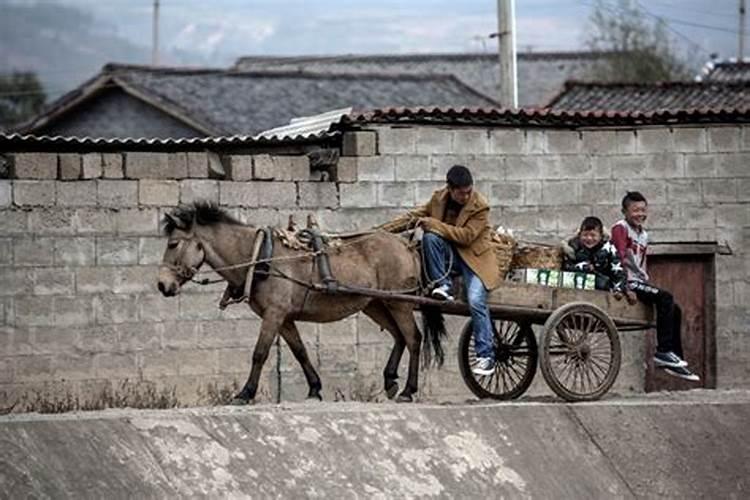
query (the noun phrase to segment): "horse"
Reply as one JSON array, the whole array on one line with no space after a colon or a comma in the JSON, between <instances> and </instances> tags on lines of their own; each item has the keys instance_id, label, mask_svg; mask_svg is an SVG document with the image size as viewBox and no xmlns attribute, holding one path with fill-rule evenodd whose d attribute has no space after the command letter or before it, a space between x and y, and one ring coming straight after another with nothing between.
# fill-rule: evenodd
<instances>
[{"instance_id":1,"label":"horse","mask_svg":"<svg viewBox=\"0 0 750 500\"><path fill-rule=\"evenodd\" d=\"M265 279L253 282L249 306L261 319L260 333L254 349L249 377L243 387L234 397L232 404L247 404L254 401L263 365L278 334L282 337L301 366L309 387L308 399L321 400L321 381L309 358L295 321L323 323L338 321L361 311L393 337L393 347L383 372L385 394L392 400L398 392L398 367L405 349L409 352L408 378L404 389L395 400L399 402L412 402L417 391L422 335L415 321L413 303L347 293L329 293L304 285L320 281L316 262L310 251L296 250L282 245L274 234L273 261ZM257 228L239 221L213 203L199 201L189 205L177 207L163 216L162 227L167 243L159 270L157 287L165 297L175 296L184 284L191 281L204 263L216 271L232 289L244 288ZM345 245L327 248L332 276L340 283L362 288L382 290L414 289L419 283L421 268L419 258L403 237L382 231L375 232L345 240ZM436 353L438 362L443 360L439 338L445 334L440 309L427 308L422 311L425 331L425 354Z\"/></svg>"}]
</instances>

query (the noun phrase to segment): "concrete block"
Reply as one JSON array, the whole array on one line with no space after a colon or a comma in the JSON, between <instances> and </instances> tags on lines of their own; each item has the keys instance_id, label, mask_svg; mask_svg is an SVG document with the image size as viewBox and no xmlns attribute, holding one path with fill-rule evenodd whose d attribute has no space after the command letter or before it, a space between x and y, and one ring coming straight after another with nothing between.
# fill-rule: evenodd
<instances>
[{"instance_id":1,"label":"concrete block","mask_svg":"<svg viewBox=\"0 0 750 500\"><path fill-rule=\"evenodd\" d=\"M254 179L254 159L262 170L263 166L263 162L267 161L270 167L272 167L272 163L270 159L270 155L265 154L263 155L257 155L253 156L249 155L230 155L228 158L229 168L231 175L231 179L235 181L249 181Z\"/></svg>"},{"instance_id":2,"label":"concrete block","mask_svg":"<svg viewBox=\"0 0 750 500\"><path fill-rule=\"evenodd\" d=\"M137 296L125 295L120 295L104 294L93 297L93 301L96 323L100 325L138 322L138 303Z\"/></svg>"},{"instance_id":3,"label":"concrete block","mask_svg":"<svg viewBox=\"0 0 750 500\"><path fill-rule=\"evenodd\" d=\"M373 157L367 157L357 158L357 179L360 181L395 181L395 160L393 156L383 157L385 156L375 156Z\"/></svg>"},{"instance_id":4,"label":"concrete block","mask_svg":"<svg viewBox=\"0 0 750 500\"><path fill-rule=\"evenodd\" d=\"M24 212L6 212L0 219L0 228L4 234L8 234L12 232L19 232L21 228L20 224L27 221L29 231L40 235L53 234L62 234L71 235L75 234L75 212L63 209L36 209L27 214ZM28 228L25 224L23 226L23 232ZM3 228L4 223L10 227ZM24 217L19 217L22 213Z\"/></svg>"},{"instance_id":5,"label":"concrete block","mask_svg":"<svg viewBox=\"0 0 750 500\"><path fill-rule=\"evenodd\" d=\"M618 154L618 143L616 133L615 131L602 131L586 130L581 133L582 141L582 152L589 154L603 155ZM549 132L548 134L548 142L549 140Z\"/></svg>"},{"instance_id":6,"label":"concrete block","mask_svg":"<svg viewBox=\"0 0 750 500\"><path fill-rule=\"evenodd\" d=\"M339 182L357 182L357 159L352 157L340 157L338 160L333 173L333 180Z\"/></svg>"},{"instance_id":7,"label":"concrete block","mask_svg":"<svg viewBox=\"0 0 750 500\"><path fill-rule=\"evenodd\" d=\"M12 264L13 255L12 250L12 240L9 238L0 238L0 266L8 266Z\"/></svg>"},{"instance_id":8,"label":"concrete block","mask_svg":"<svg viewBox=\"0 0 750 500\"><path fill-rule=\"evenodd\" d=\"M13 191L13 201L16 206L51 206L55 205L55 181L47 180L48 181L17 180L12 183Z\"/></svg>"},{"instance_id":9,"label":"concrete block","mask_svg":"<svg viewBox=\"0 0 750 500\"><path fill-rule=\"evenodd\" d=\"M410 127L404 127L396 126L392 127L384 126L377 127L378 145L378 151L380 155L403 154L412 154L416 153L416 147L417 129Z\"/></svg>"},{"instance_id":10,"label":"concrete block","mask_svg":"<svg viewBox=\"0 0 750 500\"><path fill-rule=\"evenodd\" d=\"M142 357L143 361L142 371L144 376L149 378L153 377L168 376L203 375L216 372L217 362L217 352L213 350L191 349L182 349L178 351L166 350L162 351L144 352Z\"/></svg>"},{"instance_id":11,"label":"concrete block","mask_svg":"<svg viewBox=\"0 0 750 500\"><path fill-rule=\"evenodd\" d=\"M652 177L649 170L650 162L650 157L643 155L637 155L635 156L614 156L610 158L611 174L612 178L616 179L631 180L635 180Z\"/></svg>"},{"instance_id":12,"label":"concrete block","mask_svg":"<svg viewBox=\"0 0 750 500\"><path fill-rule=\"evenodd\" d=\"M187 170L189 178L207 178L209 170L208 155L206 152L187 152Z\"/></svg>"},{"instance_id":13,"label":"concrete block","mask_svg":"<svg viewBox=\"0 0 750 500\"><path fill-rule=\"evenodd\" d=\"M190 179L180 181L180 203L185 204L200 200L207 201L215 203L219 203L218 181L212 180L195 180Z\"/></svg>"},{"instance_id":14,"label":"concrete block","mask_svg":"<svg viewBox=\"0 0 750 500\"><path fill-rule=\"evenodd\" d=\"M94 313L92 303L90 297L68 297L56 296L53 300L54 306L55 326L82 326L94 324Z\"/></svg>"},{"instance_id":15,"label":"concrete block","mask_svg":"<svg viewBox=\"0 0 750 500\"><path fill-rule=\"evenodd\" d=\"M97 179L102 177L103 173L103 166L102 155L98 153L90 153L82 155L82 179Z\"/></svg>"},{"instance_id":16,"label":"concrete block","mask_svg":"<svg viewBox=\"0 0 750 500\"><path fill-rule=\"evenodd\" d=\"M473 177L476 182L486 181L495 182L504 180L506 176L505 169L505 159L499 156L489 156L477 157L473 158L467 167L470 168Z\"/></svg>"},{"instance_id":17,"label":"concrete block","mask_svg":"<svg viewBox=\"0 0 750 500\"><path fill-rule=\"evenodd\" d=\"M254 164L254 174L256 179L284 181L303 180L309 180L310 174L310 163L309 158L305 155L294 156L287 155L283 156L271 156L271 162L272 166L269 172L267 160L262 162L262 167L256 169Z\"/></svg>"},{"instance_id":18,"label":"concrete block","mask_svg":"<svg viewBox=\"0 0 750 500\"><path fill-rule=\"evenodd\" d=\"M735 179L724 178L726 179L705 179L701 181L703 197L703 201L707 203L720 202L730 202L737 201L737 183Z\"/></svg>"},{"instance_id":19,"label":"concrete block","mask_svg":"<svg viewBox=\"0 0 750 500\"><path fill-rule=\"evenodd\" d=\"M257 190L258 196L258 205L262 207L291 207L296 205L297 201L297 195L295 183L291 182L273 182L264 182L262 186L258 186Z\"/></svg>"},{"instance_id":20,"label":"concrete block","mask_svg":"<svg viewBox=\"0 0 750 500\"><path fill-rule=\"evenodd\" d=\"M700 178L705 177L707 178L716 177L717 173L717 155L711 154L705 154L695 155L689 154L685 156L685 176L687 177Z\"/></svg>"},{"instance_id":21,"label":"concrete block","mask_svg":"<svg viewBox=\"0 0 750 500\"><path fill-rule=\"evenodd\" d=\"M627 191L639 191L644 195L650 204L664 204L667 202L666 187L669 181L657 180L642 180L638 178L633 178L629 180L616 180L616 198L615 202L619 202Z\"/></svg>"},{"instance_id":22,"label":"concrete block","mask_svg":"<svg viewBox=\"0 0 750 500\"><path fill-rule=\"evenodd\" d=\"M532 180L526 180L522 182L524 186L523 191L523 204L528 205L537 205L541 204L542 190L542 181ZM501 204L503 204L501 199Z\"/></svg>"},{"instance_id":23,"label":"concrete block","mask_svg":"<svg viewBox=\"0 0 750 500\"><path fill-rule=\"evenodd\" d=\"M553 154L563 154L580 153L582 145L581 133L577 131L563 130L550 130L546 132L547 152ZM593 152L586 150L587 154Z\"/></svg>"},{"instance_id":24,"label":"concrete block","mask_svg":"<svg viewBox=\"0 0 750 500\"><path fill-rule=\"evenodd\" d=\"M59 161L60 179L65 180L77 180L81 178L82 174L82 168L81 155L73 153L58 154Z\"/></svg>"},{"instance_id":25,"label":"concrete block","mask_svg":"<svg viewBox=\"0 0 750 500\"><path fill-rule=\"evenodd\" d=\"M740 204L728 203L715 206L716 220L716 225L719 227L736 228L750 226L750 205L746 204Z\"/></svg>"},{"instance_id":26,"label":"concrete block","mask_svg":"<svg viewBox=\"0 0 750 500\"><path fill-rule=\"evenodd\" d=\"M713 208L702 206L688 205L684 205L679 208L679 219L675 221L664 221L667 222L676 222L676 224L659 224L658 227L663 227L667 228L676 226L682 228L688 229L699 228L712 228L716 226L716 215ZM651 210L649 216L650 221L659 217L657 211Z\"/></svg>"},{"instance_id":27,"label":"concrete block","mask_svg":"<svg viewBox=\"0 0 750 500\"><path fill-rule=\"evenodd\" d=\"M420 155L429 155L448 154L452 152L452 130L445 128L425 127L421 127L416 130L416 153Z\"/></svg>"},{"instance_id":28,"label":"concrete block","mask_svg":"<svg viewBox=\"0 0 750 500\"><path fill-rule=\"evenodd\" d=\"M581 203L592 205L611 204L616 202L615 183L614 181L606 180L585 180L580 182L581 197L580 199Z\"/></svg>"},{"instance_id":29,"label":"concrete block","mask_svg":"<svg viewBox=\"0 0 750 500\"><path fill-rule=\"evenodd\" d=\"M575 204L580 202L580 183L576 181L542 181L542 205L556 205Z\"/></svg>"},{"instance_id":30,"label":"concrete block","mask_svg":"<svg viewBox=\"0 0 750 500\"><path fill-rule=\"evenodd\" d=\"M425 155L400 155L395 158L395 181L431 180L431 171L429 157Z\"/></svg>"},{"instance_id":31,"label":"concrete block","mask_svg":"<svg viewBox=\"0 0 750 500\"><path fill-rule=\"evenodd\" d=\"M264 187L265 183L253 182L225 181L219 182L219 203L224 206L254 207L258 207L258 191Z\"/></svg>"},{"instance_id":32,"label":"concrete block","mask_svg":"<svg viewBox=\"0 0 750 500\"><path fill-rule=\"evenodd\" d=\"M373 131L354 131L344 133L342 139L342 156L372 156L377 154L377 134Z\"/></svg>"},{"instance_id":33,"label":"concrete block","mask_svg":"<svg viewBox=\"0 0 750 500\"><path fill-rule=\"evenodd\" d=\"M109 179L121 179L124 177L123 158L122 154L118 153L104 153L102 156L102 177Z\"/></svg>"},{"instance_id":34,"label":"concrete block","mask_svg":"<svg viewBox=\"0 0 750 500\"><path fill-rule=\"evenodd\" d=\"M7 180L0 180L0 208L8 207L12 205L12 182Z\"/></svg>"},{"instance_id":35,"label":"concrete block","mask_svg":"<svg viewBox=\"0 0 750 500\"><path fill-rule=\"evenodd\" d=\"M96 206L97 202L97 188L96 181L92 180L78 180L80 181L63 182L59 181L55 182L56 186L56 204L59 206Z\"/></svg>"},{"instance_id":36,"label":"concrete block","mask_svg":"<svg viewBox=\"0 0 750 500\"><path fill-rule=\"evenodd\" d=\"M29 269L13 268L0 268L0 282L2 285L0 288L0 296L26 295L32 293L33 283L33 271Z\"/></svg>"},{"instance_id":37,"label":"concrete block","mask_svg":"<svg viewBox=\"0 0 750 500\"><path fill-rule=\"evenodd\" d=\"M636 131L634 130L616 130L617 152L620 154L636 154L636 142L637 144Z\"/></svg>"},{"instance_id":38,"label":"concrete block","mask_svg":"<svg viewBox=\"0 0 750 500\"><path fill-rule=\"evenodd\" d=\"M743 179L738 179L737 181L738 201L750 201L750 178Z\"/></svg>"},{"instance_id":39,"label":"concrete block","mask_svg":"<svg viewBox=\"0 0 750 500\"><path fill-rule=\"evenodd\" d=\"M705 128L699 128L695 127L687 128L678 127L673 129L674 151L678 152L693 153L704 153L708 151L707 142L707 137Z\"/></svg>"},{"instance_id":40,"label":"concrete block","mask_svg":"<svg viewBox=\"0 0 750 500\"><path fill-rule=\"evenodd\" d=\"M655 178L667 178L672 179L684 176L684 156L679 154L669 153L661 153L648 156L648 169L646 177Z\"/></svg>"},{"instance_id":41,"label":"concrete block","mask_svg":"<svg viewBox=\"0 0 750 500\"><path fill-rule=\"evenodd\" d=\"M138 204L138 181L126 180L97 180L97 205L110 208L131 207L136 207Z\"/></svg>"},{"instance_id":42,"label":"concrete block","mask_svg":"<svg viewBox=\"0 0 750 500\"><path fill-rule=\"evenodd\" d=\"M176 178L173 172L169 171L170 164L169 159L169 154L165 153L139 152L129 152L125 154L125 164L124 169L126 178L133 179L141 179L145 178L158 179L172 179Z\"/></svg>"},{"instance_id":43,"label":"concrete block","mask_svg":"<svg viewBox=\"0 0 750 500\"><path fill-rule=\"evenodd\" d=\"M94 265L96 256L95 241L93 238L85 238L77 237L75 238L59 238L54 240L54 264L58 266L83 266Z\"/></svg>"},{"instance_id":44,"label":"concrete block","mask_svg":"<svg viewBox=\"0 0 750 500\"><path fill-rule=\"evenodd\" d=\"M482 155L490 153L489 131L482 129L455 129L452 135L452 152L455 154L463 154Z\"/></svg>"},{"instance_id":45,"label":"concrete block","mask_svg":"<svg viewBox=\"0 0 750 500\"><path fill-rule=\"evenodd\" d=\"M134 265L138 263L138 254L139 240L136 238L104 238L97 238L96 245L96 256L97 265Z\"/></svg>"},{"instance_id":46,"label":"concrete block","mask_svg":"<svg viewBox=\"0 0 750 500\"><path fill-rule=\"evenodd\" d=\"M495 206L522 205L524 202L524 183L521 181L507 181L503 182L492 183L490 192L488 193L491 206Z\"/></svg>"},{"instance_id":47,"label":"concrete block","mask_svg":"<svg viewBox=\"0 0 750 500\"><path fill-rule=\"evenodd\" d=\"M165 348L176 349L196 348L197 342L202 322L194 321L180 321L178 322L167 322L163 324L162 340L162 344Z\"/></svg>"},{"instance_id":48,"label":"concrete block","mask_svg":"<svg viewBox=\"0 0 750 500\"><path fill-rule=\"evenodd\" d=\"M674 151L674 144L672 135L670 129L664 127L649 129L639 129L636 134L637 138L636 148L636 152L641 153L653 153L670 152Z\"/></svg>"},{"instance_id":49,"label":"concrete block","mask_svg":"<svg viewBox=\"0 0 750 500\"><path fill-rule=\"evenodd\" d=\"M490 131L489 144L491 154L520 154L525 152L525 140L524 131L519 129L494 129Z\"/></svg>"},{"instance_id":50,"label":"concrete block","mask_svg":"<svg viewBox=\"0 0 750 500\"><path fill-rule=\"evenodd\" d=\"M430 157L430 164L432 180L445 182L447 173L450 168L455 165L462 165L470 167L475 158L473 155L435 155Z\"/></svg>"},{"instance_id":51,"label":"concrete block","mask_svg":"<svg viewBox=\"0 0 750 500\"><path fill-rule=\"evenodd\" d=\"M73 294L75 289L74 278L74 272L65 269L53 268L43 268L34 270L34 278L33 295L50 295Z\"/></svg>"},{"instance_id":52,"label":"concrete block","mask_svg":"<svg viewBox=\"0 0 750 500\"><path fill-rule=\"evenodd\" d=\"M56 179L58 171L58 159L56 154L52 153L19 153L14 156L14 177L18 179Z\"/></svg>"},{"instance_id":53,"label":"concrete block","mask_svg":"<svg viewBox=\"0 0 750 500\"><path fill-rule=\"evenodd\" d=\"M169 153L167 162L169 175L169 179L183 179L188 177L188 172L187 153Z\"/></svg>"},{"instance_id":54,"label":"concrete block","mask_svg":"<svg viewBox=\"0 0 750 500\"><path fill-rule=\"evenodd\" d=\"M546 150L546 132L543 130L530 130L528 128L525 132L525 152L528 154L544 154Z\"/></svg>"},{"instance_id":55,"label":"concrete block","mask_svg":"<svg viewBox=\"0 0 750 500\"><path fill-rule=\"evenodd\" d=\"M700 202L702 198L701 193L701 186L700 181L693 179L682 180L674 179L667 184L667 199L670 204L693 203Z\"/></svg>"},{"instance_id":56,"label":"concrete block","mask_svg":"<svg viewBox=\"0 0 750 500\"><path fill-rule=\"evenodd\" d=\"M25 356L14 359L15 367L15 380L20 383L35 382L47 382L54 377L53 359L53 355Z\"/></svg>"},{"instance_id":57,"label":"concrete block","mask_svg":"<svg viewBox=\"0 0 750 500\"><path fill-rule=\"evenodd\" d=\"M76 234L101 234L114 233L116 229L116 221L120 214L106 209L81 208L75 210L73 216L73 220Z\"/></svg>"},{"instance_id":58,"label":"concrete block","mask_svg":"<svg viewBox=\"0 0 750 500\"><path fill-rule=\"evenodd\" d=\"M112 267L80 267L75 270L76 293L81 294L104 293L111 292L115 278L116 268Z\"/></svg>"},{"instance_id":59,"label":"concrete block","mask_svg":"<svg viewBox=\"0 0 750 500\"><path fill-rule=\"evenodd\" d=\"M355 184L340 184L340 203L342 207L368 208L377 206L377 184L370 182L359 182Z\"/></svg>"},{"instance_id":60,"label":"concrete block","mask_svg":"<svg viewBox=\"0 0 750 500\"><path fill-rule=\"evenodd\" d=\"M176 298L165 297L160 293L150 293L146 294L142 294L139 306L139 319L143 322L161 322L177 320L179 317L179 302Z\"/></svg>"},{"instance_id":61,"label":"concrete block","mask_svg":"<svg viewBox=\"0 0 750 500\"><path fill-rule=\"evenodd\" d=\"M144 237L139 238L138 257L138 265L153 265L158 264L161 262L166 246L166 239L162 237Z\"/></svg>"},{"instance_id":62,"label":"concrete block","mask_svg":"<svg viewBox=\"0 0 750 500\"><path fill-rule=\"evenodd\" d=\"M137 379L142 375L137 364L136 354L132 353L97 353L93 359L96 377L103 379Z\"/></svg>"},{"instance_id":63,"label":"concrete block","mask_svg":"<svg viewBox=\"0 0 750 500\"><path fill-rule=\"evenodd\" d=\"M445 187L446 183L443 181L425 181L423 182L415 182L415 194L417 202L417 205L425 204L430 199L434 192Z\"/></svg>"},{"instance_id":64,"label":"concrete block","mask_svg":"<svg viewBox=\"0 0 750 500\"><path fill-rule=\"evenodd\" d=\"M740 151L740 128L735 126L726 126L724 127L718 126L707 128L708 136L708 152L735 152Z\"/></svg>"},{"instance_id":65,"label":"concrete block","mask_svg":"<svg viewBox=\"0 0 750 500\"><path fill-rule=\"evenodd\" d=\"M541 159L539 157L527 156L510 156L505 159L506 171L507 180L515 180L536 179L543 178L540 166Z\"/></svg>"},{"instance_id":66,"label":"concrete block","mask_svg":"<svg viewBox=\"0 0 750 500\"><path fill-rule=\"evenodd\" d=\"M53 265L54 259L54 243L51 238L33 237L27 238L17 238L13 240L13 246L14 264L17 266L49 266Z\"/></svg>"},{"instance_id":67,"label":"concrete block","mask_svg":"<svg viewBox=\"0 0 750 500\"><path fill-rule=\"evenodd\" d=\"M651 204L649 207L649 215L647 224L649 229L655 230L660 229L670 229L681 223L680 216L680 210L678 207L674 207L667 205L663 205Z\"/></svg>"},{"instance_id":68,"label":"concrete block","mask_svg":"<svg viewBox=\"0 0 750 500\"><path fill-rule=\"evenodd\" d=\"M157 284L158 268L155 266L129 266L118 268L115 275L115 280L113 284L112 291L117 294L152 293L158 293Z\"/></svg>"},{"instance_id":69,"label":"concrete block","mask_svg":"<svg viewBox=\"0 0 750 500\"><path fill-rule=\"evenodd\" d=\"M416 205L414 184L410 182L387 182L387 183L377 183L377 202L378 206L387 207L413 207Z\"/></svg>"},{"instance_id":70,"label":"concrete block","mask_svg":"<svg viewBox=\"0 0 750 500\"><path fill-rule=\"evenodd\" d=\"M576 178L581 179L587 179L593 177L593 163L588 155L564 155L560 156L550 156L540 160L542 168L542 175L551 179L559 179L563 180ZM599 157L603 159L608 157Z\"/></svg>"},{"instance_id":71,"label":"concrete block","mask_svg":"<svg viewBox=\"0 0 750 500\"><path fill-rule=\"evenodd\" d=\"M138 200L140 205L147 206L177 206L180 200L180 187L177 180L161 180L143 179L138 181Z\"/></svg>"},{"instance_id":72,"label":"concrete block","mask_svg":"<svg viewBox=\"0 0 750 500\"><path fill-rule=\"evenodd\" d=\"M331 182L298 182L299 192L299 206L303 208L314 208L323 207L336 208L338 205L338 191L335 183Z\"/></svg>"},{"instance_id":73,"label":"concrete block","mask_svg":"<svg viewBox=\"0 0 750 500\"><path fill-rule=\"evenodd\" d=\"M717 176L722 177L750 177L750 153L736 153L732 154L724 154L716 156L717 168Z\"/></svg>"},{"instance_id":74,"label":"concrete block","mask_svg":"<svg viewBox=\"0 0 750 500\"><path fill-rule=\"evenodd\" d=\"M221 317L221 313L218 307L218 298L213 294L196 293L198 294L181 294L179 297L179 304L180 318L184 320L214 320Z\"/></svg>"},{"instance_id":75,"label":"concrete block","mask_svg":"<svg viewBox=\"0 0 750 500\"><path fill-rule=\"evenodd\" d=\"M21 300L15 301L15 320L16 326L55 326L54 307L54 302L47 297L28 296Z\"/></svg>"}]
</instances>

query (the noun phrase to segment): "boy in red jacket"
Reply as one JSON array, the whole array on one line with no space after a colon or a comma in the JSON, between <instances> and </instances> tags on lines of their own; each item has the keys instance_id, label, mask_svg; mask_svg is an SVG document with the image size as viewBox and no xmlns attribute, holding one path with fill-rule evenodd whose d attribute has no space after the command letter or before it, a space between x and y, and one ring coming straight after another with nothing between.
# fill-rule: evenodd
<instances>
[{"instance_id":1,"label":"boy in red jacket","mask_svg":"<svg viewBox=\"0 0 750 500\"><path fill-rule=\"evenodd\" d=\"M688 363L682 359L681 328L682 311L675 302L671 293L648 283L649 278L646 266L646 254L648 243L648 235L643 225L647 217L648 204L646 199L640 192L634 191L626 194L622 201L622 212L625 218L617 222L611 229L612 240L626 272L626 294L629 302L634 304L637 298L647 305L656 305L657 321L657 350L654 357L655 366L663 369L670 374L691 381L700 381L699 377L691 372L687 367Z\"/></svg>"}]
</instances>

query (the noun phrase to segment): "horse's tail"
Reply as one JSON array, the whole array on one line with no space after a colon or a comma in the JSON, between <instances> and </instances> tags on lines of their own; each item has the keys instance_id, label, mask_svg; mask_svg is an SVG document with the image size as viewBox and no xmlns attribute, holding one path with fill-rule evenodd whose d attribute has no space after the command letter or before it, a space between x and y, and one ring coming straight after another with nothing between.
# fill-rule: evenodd
<instances>
[{"instance_id":1,"label":"horse's tail","mask_svg":"<svg viewBox=\"0 0 750 500\"><path fill-rule=\"evenodd\" d=\"M444 361L444 351L441 343L443 338L447 336L445 325L444 317L440 308L433 306L423 306L421 309L423 332L424 330L423 347L423 362L424 366L430 366L434 358L435 364L439 367L443 365Z\"/></svg>"}]
</instances>

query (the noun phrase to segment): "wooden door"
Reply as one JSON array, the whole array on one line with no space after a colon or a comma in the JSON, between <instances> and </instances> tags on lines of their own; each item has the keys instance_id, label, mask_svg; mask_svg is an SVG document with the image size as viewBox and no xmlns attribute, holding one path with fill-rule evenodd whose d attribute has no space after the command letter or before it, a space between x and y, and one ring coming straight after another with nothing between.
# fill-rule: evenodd
<instances>
[{"instance_id":1,"label":"wooden door","mask_svg":"<svg viewBox=\"0 0 750 500\"><path fill-rule=\"evenodd\" d=\"M655 255L649 257L648 268L651 282L657 286L671 291L676 301L682 309L682 342L684 358L688 361L690 369L702 378L700 382L691 382L669 375L662 370L654 368L653 355L655 350L656 334L655 329L647 334L647 367L645 388L647 392L666 390L685 390L698 387L716 387L714 299L713 255Z\"/></svg>"}]
</instances>

